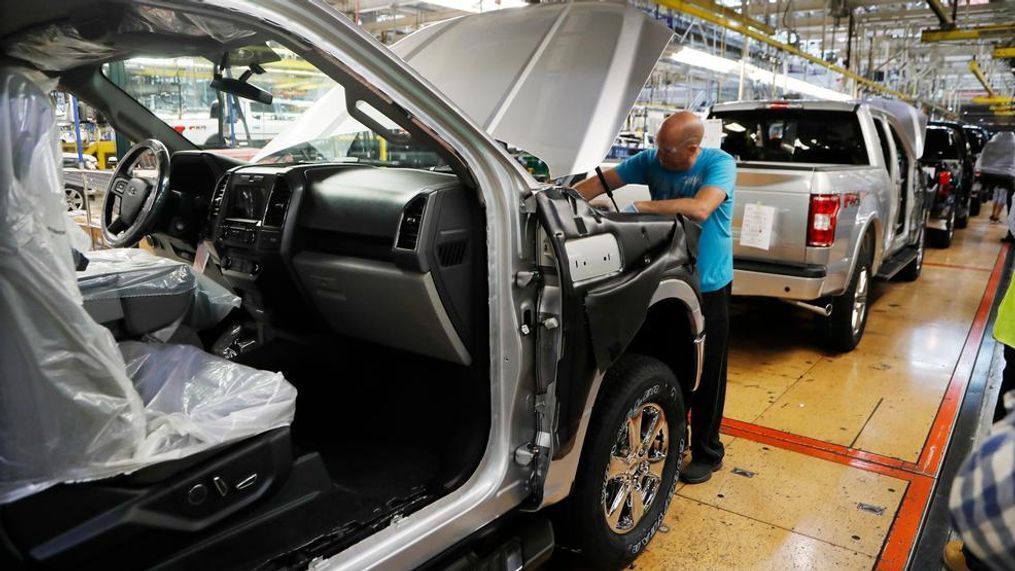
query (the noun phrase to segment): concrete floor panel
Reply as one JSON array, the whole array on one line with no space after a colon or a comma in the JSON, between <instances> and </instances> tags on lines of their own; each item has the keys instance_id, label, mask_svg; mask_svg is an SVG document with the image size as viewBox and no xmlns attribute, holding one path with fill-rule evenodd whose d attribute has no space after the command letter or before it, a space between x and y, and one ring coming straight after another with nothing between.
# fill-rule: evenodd
<instances>
[{"instance_id":1,"label":"concrete floor panel","mask_svg":"<svg viewBox=\"0 0 1015 571\"><path fill-rule=\"evenodd\" d=\"M666 526L650 544L645 552L635 563L633 569L700 569L704 570L721 569L756 570L872 569L875 558L747 517L706 505L688 498L678 496L673 499L670 510L664 522Z\"/></svg>"},{"instance_id":2,"label":"concrete floor panel","mask_svg":"<svg viewBox=\"0 0 1015 571\"><path fill-rule=\"evenodd\" d=\"M746 440L741 438L728 446L723 468L708 483L692 486L683 486L677 491L679 495L837 546L873 556L879 553L906 487L906 481ZM859 508L862 504L881 513L875 513Z\"/></svg>"}]
</instances>

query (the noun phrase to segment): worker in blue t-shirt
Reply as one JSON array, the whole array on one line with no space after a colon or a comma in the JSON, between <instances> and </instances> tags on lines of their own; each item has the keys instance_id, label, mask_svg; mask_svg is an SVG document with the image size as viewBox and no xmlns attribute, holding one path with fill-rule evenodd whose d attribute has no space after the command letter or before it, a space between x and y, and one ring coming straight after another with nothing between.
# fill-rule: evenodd
<instances>
[{"instance_id":1,"label":"worker in blue t-shirt","mask_svg":"<svg viewBox=\"0 0 1015 571\"><path fill-rule=\"evenodd\" d=\"M701 282L702 304L706 333L704 361L700 386L691 399L691 461L681 473L681 479L689 483L705 482L721 467L724 451L719 435L725 397L729 322L728 309L733 274L731 229L736 173L735 160L723 150L701 147L705 126L694 114L686 111L669 116L661 125L656 137L657 148L643 151L602 175L611 190L630 184L648 184L652 200L635 202L634 209L640 212L683 215L703 225L697 251L697 265ZM598 177L591 177L575 187L587 200L606 192Z\"/></svg>"}]
</instances>

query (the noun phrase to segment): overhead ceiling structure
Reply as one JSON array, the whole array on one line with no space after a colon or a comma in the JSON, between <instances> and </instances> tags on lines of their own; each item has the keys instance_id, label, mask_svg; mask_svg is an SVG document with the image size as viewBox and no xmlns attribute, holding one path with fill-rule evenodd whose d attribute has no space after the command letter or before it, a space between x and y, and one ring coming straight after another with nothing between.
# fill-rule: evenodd
<instances>
[{"instance_id":1,"label":"overhead ceiling structure","mask_svg":"<svg viewBox=\"0 0 1015 571\"><path fill-rule=\"evenodd\" d=\"M801 96L836 91L849 97L879 94L919 103L936 115L956 117L960 112L971 121L1012 125L1013 118L997 109L1000 103L983 103L981 98L1009 98L1015 97L1015 3L1011 0L626 0L670 24L675 33L674 45L660 72L670 88L684 80L689 89L711 89L711 93L697 99L702 103L751 96L731 80L730 62L749 64L750 79L764 78L773 85L770 93L786 93L801 82L816 85L815 89L796 89ZM425 25L465 14L525 6L538 0L327 0L384 42L391 43ZM689 52L679 55L682 46L711 54L722 60L689 59ZM706 60L711 66L691 65ZM716 67L728 71L714 74ZM666 66L678 67L672 74Z\"/></svg>"}]
</instances>

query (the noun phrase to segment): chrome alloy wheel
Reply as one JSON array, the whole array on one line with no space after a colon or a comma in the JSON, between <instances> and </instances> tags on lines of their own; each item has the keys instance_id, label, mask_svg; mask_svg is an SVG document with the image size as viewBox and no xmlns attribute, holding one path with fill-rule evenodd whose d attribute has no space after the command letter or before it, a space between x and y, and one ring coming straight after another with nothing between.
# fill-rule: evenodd
<instances>
[{"instance_id":1,"label":"chrome alloy wheel","mask_svg":"<svg viewBox=\"0 0 1015 571\"><path fill-rule=\"evenodd\" d=\"M852 330L854 335L858 334L863 322L867 308L867 301L869 285L869 272L868 267L864 266L857 269L859 273L854 296L853 310L851 318Z\"/></svg>"},{"instance_id":2,"label":"chrome alloy wheel","mask_svg":"<svg viewBox=\"0 0 1015 571\"><path fill-rule=\"evenodd\" d=\"M82 210L84 207L84 198L83 191L70 187L65 187L65 197L67 205L69 211Z\"/></svg>"},{"instance_id":3,"label":"chrome alloy wheel","mask_svg":"<svg viewBox=\"0 0 1015 571\"><path fill-rule=\"evenodd\" d=\"M624 534L634 529L655 501L661 491L662 478L667 459L669 440L669 431L665 413L660 406L653 403L646 403L641 405L619 430L609 458L602 489L602 502L603 514L611 530L619 534Z\"/></svg>"}]
</instances>

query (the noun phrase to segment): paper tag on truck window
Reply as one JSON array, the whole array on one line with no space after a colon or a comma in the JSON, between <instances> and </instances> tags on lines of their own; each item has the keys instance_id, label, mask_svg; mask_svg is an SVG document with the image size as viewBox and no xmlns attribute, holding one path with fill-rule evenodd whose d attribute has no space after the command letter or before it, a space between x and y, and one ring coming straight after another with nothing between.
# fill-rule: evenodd
<instances>
[{"instance_id":1,"label":"paper tag on truck window","mask_svg":"<svg viewBox=\"0 0 1015 571\"><path fill-rule=\"evenodd\" d=\"M198 245L194 260L192 266L194 270L199 274L203 274L209 258L209 252L205 241L201 241Z\"/></svg>"},{"instance_id":2,"label":"paper tag on truck window","mask_svg":"<svg viewBox=\"0 0 1015 571\"><path fill-rule=\"evenodd\" d=\"M775 207L756 204L745 204L743 218L740 231L740 245L765 250L770 250L775 214Z\"/></svg>"},{"instance_id":3,"label":"paper tag on truck window","mask_svg":"<svg viewBox=\"0 0 1015 571\"><path fill-rule=\"evenodd\" d=\"M707 119L703 121L704 131L702 142L700 146L703 148L720 148L722 140L722 119Z\"/></svg>"}]
</instances>

